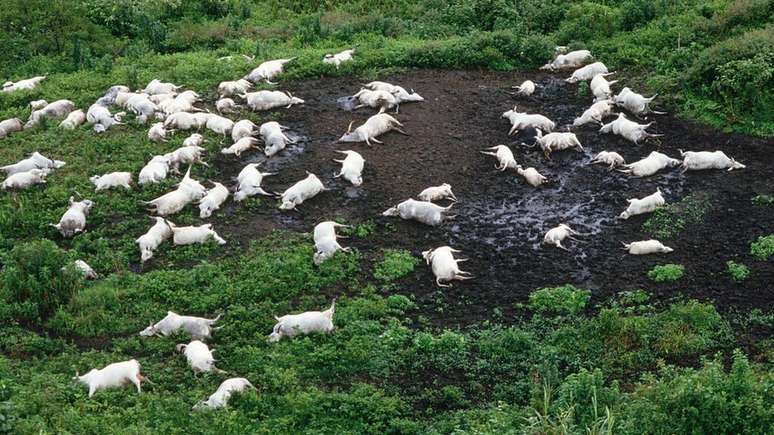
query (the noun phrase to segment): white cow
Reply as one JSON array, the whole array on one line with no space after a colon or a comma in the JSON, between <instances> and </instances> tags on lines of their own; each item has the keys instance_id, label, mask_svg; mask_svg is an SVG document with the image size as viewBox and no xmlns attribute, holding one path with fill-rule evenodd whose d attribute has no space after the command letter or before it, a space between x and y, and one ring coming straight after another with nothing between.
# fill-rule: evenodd
<instances>
[{"instance_id":1,"label":"white cow","mask_svg":"<svg viewBox=\"0 0 774 435\"><path fill-rule=\"evenodd\" d=\"M602 163L608 165L610 170L614 169L616 166L620 166L625 165L625 160L619 153L615 152L601 151L591 160L590 164Z\"/></svg>"},{"instance_id":2,"label":"white cow","mask_svg":"<svg viewBox=\"0 0 774 435\"><path fill-rule=\"evenodd\" d=\"M173 234L173 241L174 245L179 245L202 244L207 242L210 238L214 239L217 243L222 245L228 243L212 229L213 224L204 224L200 226L192 226L178 227L171 222L167 222Z\"/></svg>"},{"instance_id":3,"label":"white cow","mask_svg":"<svg viewBox=\"0 0 774 435\"><path fill-rule=\"evenodd\" d=\"M553 245L559 248L565 250L569 250L564 246L562 245L562 241L567 238L573 240L577 240L572 236L580 234L567 225L562 223L555 227L549 230L544 236L543 243Z\"/></svg>"},{"instance_id":4,"label":"white cow","mask_svg":"<svg viewBox=\"0 0 774 435\"><path fill-rule=\"evenodd\" d=\"M349 49L333 54L326 54L323 59L323 63L334 65L338 70L342 63L348 62L352 60L356 49Z\"/></svg>"},{"instance_id":5,"label":"white cow","mask_svg":"<svg viewBox=\"0 0 774 435\"><path fill-rule=\"evenodd\" d=\"M337 142L365 142L370 146L372 141L380 144L384 143L375 138L393 130L405 135L409 135L399 127L404 127L397 119L385 113L381 113L372 116L363 124L352 131L352 123L350 123L347 131Z\"/></svg>"},{"instance_id":6,"label":"white cow","mask_svg":"<svg viewBox=\"0 0 774 435\"><path fill-rule=\"evenodd\" d=\"M61 233L63 237L68 238L72 237L76 234L84 231L86 224L86 219L90 211L94 204L94 202L89 200L75 201L72 195L69 199L69 208L63 215L57 224L49 224Z\"/></svg>"},{"instance_id":7,"label":"white cow","mask_svg":"<svg viewBox=\"0 0 774 435\"><path fill-rule=\"evenodd\" d=\"M601 62L596 62L580 68L574 71L571 77L567 78L565 81L569 83L575 83L581 81L586 81L590 80L599 74L604 74L608 73L607 67Z\"/></svg>"},{"instance_id":8,"label":"white cow","mask_svg":"<svg viewBox=\"0 0 774 435\"><path fill-rule=\"evenodd\" d=\"M217 390L207 399L196 404L193 408L194 410L213 409L226 407L231 396L235 393L241 392L247 389L256 389L246 378L230 378L221 383Z\"/></svg>"},{"instance_id":9,"label":"white cow","mask_svg":"<svg viewBox=\"0 0 774 435\"><path fill-rule=\"evenodd\" d=\"M433 226L438 226L445 220L455 218L446 214L454 204L453 203L446 207L442 207L426 201L417 201L413 199L408 199L395 206L388 209L381 214L384 216L398 216L403 219L408 220L415 220L422 223Z\"/></svg>"},{"instance_id":10,"label":"white cow","mask_svg":"<svg viewBox=\"0 0 774 435\"><path fill-rule=\"evenodd\" d=\"M136 239L141 255L141 261L144 262L152 258L155 250L166 240L172 237L172 231L163 217L151 217L151 219L155 220L155 224L143 235Z\"/></svg>"},{"instance_id":11,"label":"white cow","mask_svg":"<svg viewBox=\"0 0 774 435\"><path fill-rule=\"evenodd\" d=\"M324 311L311 311L298 314L290 314L275 318L277 322L268 338L268 342L277 342L284 338L291 338L300 335L308 335L312 333L326 333L331 332L334 328L333 321L333 317L335 313L335 298L330 307Z\"/></svg>"},{"instance_id":12,"label":"white cow","mask_svg":"<svg viewBox=\"0 0 774 435\"><path fill-rule=\"evenodd\" d=\"M45 178L49 172L49 169L46 168L42 169L32 169L22 172L17 172L7 177L0 186L4 190L12 189L17 190L23 190L37 184L45 184L46 182Z\"/></svg>"},{"instance_id":13,"label":"white cow","mask_svg":"<svg viewBox=\"0 0 774 435\"><path fill-rule=\"evenodd\" d=\"M267 196L273 196L275 195L266 191L260 186L264 177L274 175L273 173L262 173L257 169L258 165L257 163L252 163L245 166L240 172L237 177L237 185L234 197L234 201L239 202L249 197L259 194Z\"/></svg>"},{"instance_id":14,"label":"white cow","mask_svg":"<svg viewBox=\"0 0 774 435\"><path fill-rule=\"evenodd\" d=\"M498 162L495 166L496 170L504 171L507 169L517 169L521 167L516 161L512 152L506 145L499 145L485 149L484 151L479 151L483 154L493 156L497 158Z\"/></svg>"},{"instance_id":15,"label":"white cow","mask_svg":"<svg viewBox=\"0 0 774 435\"><path fill-rule=\"evenodd\" d=\"M293 210L305 201L312 198L321 192L326 190L323 184L315 174L307 172L307 177L301 180L283 192L281 196L282 204L278 207L282 210Z\"/></svg>"},{"instance_id":16,"label":"white cow","mask_svg":"<svg viewBox=\"0 0 774 435\"><path fill-rule=\"evenodd\" d=\"M617 119L609 123L602 126L599 131L602 133L610 133L622 136L626 139L637 144L641 141L649 139L663 136L663 134L654 134L646 131L647 128L654 124L654 121L647 124L639 124L633 121L627 119L623 113L620 113Z\"/></svg>"},{"instance_id":17,"label":"white cow","mask_svg":"<svg viewBox=\"0 0 774 435\"><path fill-rule=\"evenodd\" d=\"M623 243L623 247L632 255L646 255L656 253L668 253L673 252L673 249L667 246L663 245L660 241L651 239L651 240L633 242L628 244Z\"/></svg>"},{"instance_id":18,"label":"white cow","mask_svg":"<svg viewBox=\"0 0 774 435\"><path fill-rule=\"evenodd\" d=\"M729 157L723 152L718 150L713 152L707 151L698 151L700 152L678 150L683 158L682 167L682 173L691 170L722 169L726 169L729 171L736 169L746 168L746 166Z\"/></svg>"},{"instance_id":19,"label":"white cow","mask_svg":"<svg viewBox=\"0 0 774 435\"><path fill-rule=\"evenodd\" d=\"M222 317L219 315L212 319L192 316L181 315L168 310L166 316L155 324L148 324L150 325L138 334L145 337L156 336L169 336L181 330L187 334L193 339L198 340L206 340L211 338L212 332L220 328L212 327Z\"/></svg>"},{"instance_id":20,"label":"white cow","mask_svg":"<svg viewBox=\"0 0 774 435\"><path fill-rule=\"evenodd\" d=\"M623 165L626 169L618 171L639 177L645 177L650 176L665 168L675 167L681 164L680 160L671 158L664 154L654 151L645 158L629 164Z\"/></svg>"},{"instance_id":21,"label":"white cow","mask_svg":"<svg viewBox=\"0 0 774 435\"><path fill-rule=\"evenodd\" d=\"M443 183L442 185L429 187L425 189L417 196L420 200L429 202L442 200L445 199L450 199L454 201L458 201L452 190L451 185L447 183Z\"/></svg>"},{"instance_id":22,"label":"white cow","mask_svg":"<svg viewBox=\"0 0 774 435\"><path fill-rule=\"evenodd\" d=\"M291 58L271 60L262 63L243 78L253 83L257 83L263 80L270 84L276 84L270 81L283 72L285 65L295 59L296 57Z\"/></svg>"},{"instance_id":23,"label":"white cow","mask_svg":"<svg viewBox=\"0 0 774 435\"><path fill-rule=\"evenodd\" d=\"M80 376L77 371L73 379L81 382L89 387L89 397L92 397L98 390L119 387L131 383L136 386L138 393L141 393L141 382L149 380L141 374L141 366L136 360L132 360L115 363L110 364L101 369L93 369L84 375Z\"/></svg>"},{"instance_id":24,"label":"white cow","mask_svg":"<svg viewBox=\"0 0 774 435\"><path fill-rule=\"evenodd\" d=\"M656 192L640 199L635 198L627 199L628 205L627 209L619 215L619 218L625 220L632 216L653 212L654 211L665 204L665 200L659 188L658 187Z\"/></svg>"},{"instance_id":25,"label":"white cow","mask_svg":"<svg viewBox=\"0 0 774 435\"><path fill-rule=\"evenodd\" d=\"M208 193L199 201L200 217L202 219L210 217L214 211L218 210L223 203L227 200L229 193L228 189L223 184L216 182L212 182L214 187L206 192Z\"/></svg>"},{"instance_id":26,"label":"white cow","mask_svg":"<svg viewBox=\"0 0 774 435\"><path fill-rule=\"evenodd\" d=\"M255 92L242 94L241 97L246 100L247 105L254 111L264 111L282 107L289 108L296 104L303 104L304 100L293 96L288 92L262 90Z\"/></svg>"},{"instance_id":27,"label":"white cow","mask_svg":"<svg viewBox=\"0 0 774 435\"><path fill-rule=\"evenodd\" d=\"M431 268L436 278L436 284L440 287L451 287L450 282L454 280L467 280L473 278L470 273L459 269L458 262L468 261L465 259L455 259L452 253L457 253L462 252L447 246L443 246L437 248L422 252L423 257Z\"/></svg>"},{"instance_id":28,"label":"white cow","mask_svg":"<svg viewBox=\"0 0 774 435\"><path fill-rule=\"evenodd\" d=\"M335 150L335 152L346 155L346 157L342 160L335 159L332 161L343 164L339 173L334 175L335 178L342 177L351 183L355 186L360 186L362 183L362 173L365 161L363 157L357 152L350 150L343 151Z\"/></svg>"},{"instance_id":29,"label":"white cow","mask_svg":"<svg viewBox=\"0 0 774 435\"><path fill-rule=\"evenodd\" d=\"M563 54L559 51L557 51L557 55L553 61L541 67L540 70L549 70L554 71L560 69L581 67L587 62L593 60L590 50L577 50Z\"/></svg>"},{"instance_id":30,"label":"white cow","mask_svg":"<svg viewBox=\"0 0 774 435\"><path fill-rule=\"evenodd\" d=\"M215 366L215 359L212 352L206 344L199 340L194 340L187 344L180 344L176 346L176 350L183 353L192 369L195 374L208 372L227 373L224 371Z\"/></svg>"},{"instance_id":31,"label":"white cow","mask_svg":"<svg viewBox=\"0 0 774 435\"><path fill-rule=\"evenodd\" d=\"M101 176L95 175L89 178L90 182L95 185L95 191L105 190L117 187L122 187L131 191L132 175L130 172L111 172L113 173L108 173Z\"/></svg>"}]
</instances>

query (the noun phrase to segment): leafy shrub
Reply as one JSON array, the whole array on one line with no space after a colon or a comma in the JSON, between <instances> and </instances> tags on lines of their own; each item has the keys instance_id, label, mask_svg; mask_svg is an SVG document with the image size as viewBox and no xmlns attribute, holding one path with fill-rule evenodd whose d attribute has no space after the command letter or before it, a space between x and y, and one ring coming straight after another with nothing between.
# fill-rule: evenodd
<instances>
[{"instance_id":1,"label":"leafy shrub","mask_svg":"<svg viewBox=\"0 0 774 435\"><path fill-rule=\"evenodd\" d=\"M384 251L383 260L375 266L374 273L374 277L380 281L389 282L404 276L413 271L419 260L412 255L409 251L403 250L389 249Z\"/></svg>"},{"instance_id":2,"label":"leafy shrub","mask_svg":"<svg viewBox=\"0 0 774 435\"><path fill-rule=\"evenodd\" d=\"M761 375L753 370L747 358L738 350L734 352L730 369L726 372L721 358L705 363L701 369L665 367L657 375L646 375L629 398L622 402L618 420L620 433L720 433L753 434L765 432L774 417L774 405L770 390L774 382L771 373Z\"/></svg>"},{"instance_id":3,"label":"leafy shrub","mask_svg":"<svg viewBox=\"0 0 774 435\"><path fill-rule=\"evenodd\" d=\"M12 307L15 317L28 321L44 319L50 315L60 306L69 302L72 297L82 285L82 279L79 273L71 266L61 270L67 265L68 259L66 253L49 240L41 240L17 245L10 253L1 275L3 286L1 299Z\"/></svg>"},{"instance_id":4,"label":"leafy shrub","mask_svg":"<svg viewBox=\"0 0 774 435\"><path fill-rule=\"evenodd\" d=\"M760 260L765 261L774 254L774 234L766 236L760 236L756 241L751 243L750 248L751 254Z\"/></svg>"},{"instance_id":5,"label":"leafy shrub","mask_svg":"<svg viewBox=\"0 0 774 435\"><path fill-rule=\"evenodd\" d=\"M578 289L568 284L563 286L550 288L542 288L531 293L529 297L529 308L533 311L541 314L545 313L566 314L574 315L582 311L588 302L591 296L591 292L587 290Z\"/></svg>"},{"instance_id":6,"label":"leafy shrub","mask_svg":"<svg viewBox=\"0 0 774 435\"><path fill-rule=\"evenodd\" d=\"M752 198L752 204L762 206L767 205L774 205L774 196L770 195L756 195L756 196Z\"/></svg>"},{"instance_id":7,"label":"leafy shrub","mask_svg":"<svg viewBox=\"0 0 774 435\"><path fill-rule=\"evenodd\" d=\"M681 278L684 274L684 266L677 264L665 264L656 266L648 272L648 277L656 283L669 282L673 282Z\"/></svg>"},{"instance_id":8,"label":"leafy shrub","mask_svg":"<svg viewBox=\"0 0 774 435\"><path fill-rule=\"evenodd\" d=\"M659 239L666 239L674 237L681 233L685 227L700 223L711 207L711 203L706 195L688 195L679 202L661 207L654 211L652 215L643 223L642 230L649 235Z\"/></svg>"},{"instance_id":9,"label":"leafy shrub","mask_svg":"<svg viewBox=\"0 0 774 435\"><path fill-rule=\"evenodd\" d=\"M748 278L750 271L746 265L732 261L729 261L726 263L728 272L734 282L741 282Z\"/></svg>"}]
</instances>

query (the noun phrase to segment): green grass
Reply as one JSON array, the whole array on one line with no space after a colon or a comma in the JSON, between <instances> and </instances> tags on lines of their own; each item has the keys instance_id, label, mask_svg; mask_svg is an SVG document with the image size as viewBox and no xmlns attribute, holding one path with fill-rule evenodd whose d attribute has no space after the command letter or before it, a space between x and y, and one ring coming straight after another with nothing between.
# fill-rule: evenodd
<instances>
[{"instance_id":1,"label":"green grass","mask_svg":"<svg viewBox=\"0 0 774 435\"><path fill-rule=\"evenodd\" d=\"M393 281L404 276L413 271L420 261L409 252L405 250L387 249L384 252L382 261L375 266L373 275L377 280L385 282Z\"/></svg>"},{"instance_id":2,"label":"green grass","mask_svg":"<svg viewBox=\"0 0 774 435\"><path fill-rule=\"evenodd\" d=\"M654 211L652 215L642 224L642 231L651 236L660 239L670 239L676 237L688 226L694 225L701 222L706 214L711 208L711 199L705 195L699 194L693 194L685 197L677 203L669 204Z\"/></svg>"},{"instance_id":3,"label":"green grass","mask_svg":"<svg viewBox=\"0 0 774 435\"><path fill-rule=\"evenodd\" d=\"M568 284L563 286L551 288L542 288L531 293L529 297L529 309L537 313L573 314L577 314L583 310L591 297L591 292L587 290L578 289L573 286Z\"/></svg>"},{"instance_id":4,"label":"green grass","mask_svg":"<svg viewBox=\"0 0 774 435\"><path fill-rule=\"evenodd\" d=\"M732 280L736 282L741 282L745 280L749 277L750 273L750 269L745 265L741 263L737 263L733 261L729 261L725 264L727 265L727 270Z\"/></svg>"},{"instance_id":5,"label":"green grass","mask_svg":"<svg viewBox=\"0 0 774 435\"><path fill-rule=\"evenodd\" d=\"M677 264L665 264L654 266L648 273L648 277L653 281L657 283L670 282L676 281L683 277L684 273L684 266Z\"/></svg>"},{"instance_id":6,"label":"green grass","mask_svg":"<svg viewBox=\"0 0 774 435\"><path fill-rule=\"evenodd\" d=\"M754 242L750 243L750 252L753 256L762 261L768 260L774 253L774 234L766 236L761 236Z\"/></svg>"}]
</instances>

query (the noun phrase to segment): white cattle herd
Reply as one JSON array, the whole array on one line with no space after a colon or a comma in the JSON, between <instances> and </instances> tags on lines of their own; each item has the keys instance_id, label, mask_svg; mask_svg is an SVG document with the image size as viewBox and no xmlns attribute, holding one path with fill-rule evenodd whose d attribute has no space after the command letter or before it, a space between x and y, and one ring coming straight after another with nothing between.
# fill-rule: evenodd
<instances>
[{"instance_id":1,"label":"white cattle herd","mask_svg":"<svg viewBox=\"0 0 774 435\"><path fill-rule=\"evenodd\" d=\"M194 106L202 100L196 92L156 79L134 93L127 86L113 86L84 112L68 100L30 102L31 115L24 125L18 117L0 121L0 138L37 126L45 118L62 118L59 128L72 130L88 122L97 134L123 123L124 109L133 112L139 125L155 120L148 132L148 140L164 143L177 131L207 129L234 142L220 152L237 157L258 148L269 158L294 142L285 132L287 128L272 120L259 126L245 119L234 122L221 114L238 113L244 106L258 112L306 103L288 91L251 91L258 82L272 83L295 58L265 61L238 80L221 82L217 87L219 98L214 104L220 116ZM292 210L327 189L316 175L307 171L307 176L278 194L262 188L263 179L274 174L260 171L255 163L244 165L231 192L222 182L210 181L210 190L191 177L191 165L204 164L204 137L196 132L186 138L182 147L162 155L152 156L139 172L136 183L141 186L160 182L183 165L189 168L174 190L144 203L155 216L148 231L136 239L142 263L151 259L162 243L171 238L174 245L202 244L211 239L222 245L226 243L209 224L179 227L167 219L193 202L199 204L200 218L208 218L221 207L232 192L235 203L257 194L280 198L280 210ZM655 96L647 98L625 87L615 96L607 77L613 74L587 50L567 52L563 47L552 61L540 69L552 71L574 69L566 83L589 81L594 103L565 130L591 124L601 125L599 132L616 134L635 144L661 135L645 131L654 123L640 124L619 113L614 121L604 124L603 119L612 115L616 106L637 117L658 113L649 108ZM385 111L398 110L401 103L425 101L419 94L389 83L375 81L364 85L353 97L361 106L379 110L353 131L352 122L338 142L384 143L376 138L393 130L406 135L401 122ZM746 167L721 151L681 152L682 161L656 151L628 165L617 151L600 151L591 161L639 178L681 165L683 170L734 169ZM225 372L215 367L215 358L204 340L210 339L220 316L212 319L181 315L168 311L166 317L139 333L142 337L167 336L183 331L193 340L177 346L194 372ZM395 216L435 227L454 217L449 212L457 200L450 185L446 183L431 187L383 212L383 216ZM535 142L548 160L552 153L572 148L583 152L583 146L573 132L556 130L556 124L544 115L521 112L515 106L501 115L512 123L508 135L529 129L536 129ZM66 164L35 152L28 158L0 168L7 176L0 187L4 190L21 190L46 182L46 176ZM284 338L334 330L335 298L329 309L280 316L267 341L277 342ZM134 384L139 392L145 378L136 359L111 364L74 378L88 386L90 396L101 389ZM474 278L458 266L467 259L455 258L456 248L441 246L421 252L440 286L450 286L452 281ZM338 243L337 228L347 227L330 220L314 226L314 263L318 265L342 251L350 250ZM57 224L50 224L67 238L86 231L88 214L95 205L92 200L70 197L69 207ZM534 168L522 168L507 145L497 145L480 151L497 159L496 170L513 170L532 186L538 187L549 180ZM246 378L227 378L209 398L196 404L193 409L224 407L232 393L255 388ZM341 170L335 174L355 186L363 185L364 158L355 150L339 150ZM666 203L659 188L651 196L630 199L619 219L652 212ZM113 172L89 177L96 190L132 189L132 172ZM622 244L632 256L674 251L655 239ZM568 251L562 242L579 234L563 222L546 233L542 242ZM47 77L43 76L3 84L3 93L35 88ZM354 49L326 55L322 62L337 67L353 59ZM532 97L540 85L528 80L515 87L518 97ZM97 279L97 274L81 259L73 265L88 278ZM434 203L445 200L452 202L444 207ZM234 98L242 99L245 104L237 104Z\"/></svg>"}]
</instances>

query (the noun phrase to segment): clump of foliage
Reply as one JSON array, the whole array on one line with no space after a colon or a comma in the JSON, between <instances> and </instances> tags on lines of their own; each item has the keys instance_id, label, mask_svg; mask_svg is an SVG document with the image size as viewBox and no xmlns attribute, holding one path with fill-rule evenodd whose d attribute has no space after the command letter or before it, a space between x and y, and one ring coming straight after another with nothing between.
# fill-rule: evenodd
<instances>
[{"instance_id":1,"label":"clump of foliage","mask_svg":"<svg viewBox=\"0 0 774 435\"><path fill-rule=\"evenodd\" d=\"M375 266L373 274L376 279L380 281L387 282L393 281L404 276L413 271L416 265L419 264L419 259L415 258L409 251L397 249L387 249L384 252L382 261Z\"/></svg>"},{"instance_id":2,"label":"clump of foliage","mask_svg":"<svg viewBox=\"0 0 774 435\"><path fill-rule=\"evenodd\" d=\"M577 314L583 310L591 297L591 292L588 290L578 289L568 283L567 285L550 288L542 288L531 293L529 297L529 308L536 313L573 314Z\"/></svg>"},{"instance_id":3,"label":"clump of foliage","mask_svg":"<svg viewBox=\"0 0 774 435\"><path fill-rule=\"evenodd\" d=\"M679 280L684 274L684 266L677 264L665 264L654 266L648 273L648 277L656 283L671 282Z\"/></svg>"},{"instance_id":4,"label":"clump of foliage","mask_svg":"<svg viewBox=\"0 0 774 435\"><path fill-rule=\"evenodd\" d=\"M746 265L732 261L729 261L726 263L728 272L732 280L736 282L741 282L747 279L750 273L749 269Z\"/></svg>"},{"instance_id":5,"label":"clump of foliage","mask_svg":"<svg viewBox=\"0 0 774 435\"><path fill-rule=\"evenodd\" d=\"M61 305L68 303L82 285L82 278L73 267L67 267L68 259L66 253L49 240L42 240L17 245L11 251L1 273L2 287L0 291L0 300L4 305L0 317L14 317L21 320L32 321L48 317Z\"/></svg>"},{"instance_id":6,"label":"clump of foliage","mask_svg":"<svg viewBox=\"0 0 774 435\"><path fill-rule=\"evenodd\" d=\"M774 205L774 196L770 195L756 195L756 196L752 198L752 202L754 205L765 206L770 205Z\"/></svg>"},{"instance_id":7,"label":"clump of foliage","mask_svg":"<svg viewBox=\"0 0 774 435\"><path fill-rule=\"evenodd\" d=\"M688 195L679 202L661 207L654 211L652 215L642 224L642 230L650 236L660 239L668 239L676 236L682 232L686 227L700 223L711 207L711 202L706 195Z\"/></svg>"},{"instance_id":8,"label":"clump of foliage","mask_svg":"<svg viewBox=\"0 0 774 435\"><path fill-rule=\"evenodd\" d=\"M766 236L760 236L756 241L751 243L750 248L750 253L754 256L760 260L765 261L774 254L774 234Z\"/></svg>"}]
</instances>

